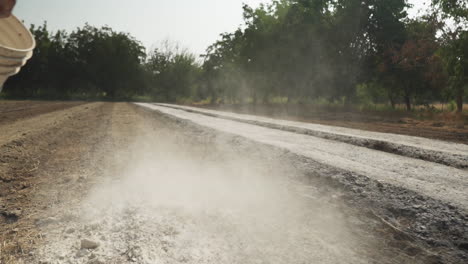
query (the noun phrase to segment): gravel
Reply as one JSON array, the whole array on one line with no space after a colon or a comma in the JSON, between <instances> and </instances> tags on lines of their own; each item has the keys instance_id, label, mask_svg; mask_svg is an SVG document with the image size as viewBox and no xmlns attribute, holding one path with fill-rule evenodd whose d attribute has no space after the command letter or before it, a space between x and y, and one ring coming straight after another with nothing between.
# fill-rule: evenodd
<instances>
[{"instance_id":1,"label":"gravel","mask_svg":"<svg viewBox=\"0 0 468 264\"><path fill-rule=\"evenodd\" d=\"M191 112L255 125L297 133L343 142L354 145L387 152L438 163L458 168L464 169L468 168L468 145L410 136L384 133L366 131L354 129L293 121L275 119L258 116L242 114L203 109L192 107L167 104L158 104L158 105Z\"/></svg>"}]
</instances>

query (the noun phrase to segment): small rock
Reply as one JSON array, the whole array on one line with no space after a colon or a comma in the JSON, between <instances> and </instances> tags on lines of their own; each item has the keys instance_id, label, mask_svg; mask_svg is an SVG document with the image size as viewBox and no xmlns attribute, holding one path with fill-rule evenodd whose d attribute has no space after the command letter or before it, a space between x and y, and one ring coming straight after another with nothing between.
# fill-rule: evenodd
<instances>
[{"instance_id":1,"label":"small rock","mask_svg":"<svg viewBox=\"0 0 468 264\"><path fill-rule=\"evenodd\" d=\"M99 247L99 243L86 239L82 239L84 240L81 240L81 249L95 249Z\"/></svg>"},{"instance_id":2,"label":"small rock","mask_svg":"<svg viewBox=\"0 0 468 264\"><path fill-rule=\"evenodd\" d=\"M21 146L23 146L23 142L19 140L16 140L11 143L13 144L20 147Z\"/></svg>"},{"instance_id":3,"label":"small rock","mask_svg":"<svg viewBox=\"0 0 468 264\"><path fill-rule=\"evenodd\" d=\"M85 175L81 175L78 177L78 181L81 182L85 181L87 178Z\"/></svg>"},{"instance_id":4,"label":"small rock","mask_svg":"<svg viewBox=\"0 0 468 264\"><path fill-rule=\"evenodd\" d=\"M399 118L398 123L403 124L407 124L408 122L408 120L406 119L400 119Z\"/></svg>"},{"instance_id":5,"label":"small rock","mask_svg":"<svg viewBox=\"0 0 468 264\"><path fill-rule=\"evenodd\" d=\"M90 264L104 264L104 261L98 259L94 259L92 260L91 260L87 263Z\"/></svg>"},{"instance_id":6,"label":"small rock","mask_svg":"<svg viewBox=\"0 0 468 264\"><path fill-rule=\"evenodd\" d=\"M445 126L445 123L441 122L436 122L432 123L432 126L435 127L441 127Z\"/></svg>"},{"instance_id":7,"label":"small rock","mask_svg":"<svg viewBox=\"0 0 468 264\"><path fill-rule=\"evenodd\" d=\"M458 242L457 245L458 248L464 250L468 250L468 241L461 241L463 242Z\"/></svg>"},{"instance_id":8,"label":"small rock","mask_svg":"<svg viewBox=\"0 0 468 264\"><path fill-rule=\"evenodd\" d=\"M40 227L49 225L57 223L59 221L54 217L47 217L49 218L41 219L37 219L35 225L36 223L36 226Z\"/></svg>"},{"instance_id":9,"label":"small rock","mask_svg":"<svg viewBox=\"0 0 468 264\"><path fill-rule=\"evenodd\" d=\"M75 220L76 220L77 217L74 214L70 213L66 213L66 215L65 213L61 219L62 222L71 222Z\"/></svg>"},{"instance_id":10,"label":"small rock","mask_svg":"<svg viewBox=\"0 0 468 264\"><path fill-rule=\"evenodd\" d=\"M85 257L88 253L86 249L82 249L80 250L75 254L75 258L81 258Z\"/></svg>"},{"instance_id":11,"label":"small rock","mask_svg":"<svg viewBox=\"0 0 468 264\"><path fill-rule=\"evenodd\" d=\"M76 232L75 231L75 229L74 228L70 228L65 231L68 235L69 234Z\"/></svg>"},{"instance_id":12,"label":"small rock","mask_svg":"<svg viewBox=\"0 0 468 264\"><path fill-rule=\"evenodd\" d=\"M22 214L22 210L20 209L13 209L15 210L11 210L9 213L12 215L17 215L15 216L20 217Z\"/></svg>"},{"instance_id":13,"label":"small rock","mask_svg":"<svg viewBox=\"0 0 468 264\"><path fill-rule=\"evenodd\" d=\"M64 177L62 181L63 184L71 182L73 179L72 177Z\"/></svg>"},{"instance_id":14,"label":"small rock","mask_svg":"<svg viewBox=\"0 0 468 264\"><path fill-rule=\"evenodd\" d=\"M99 229L100 225L99 227L99 224L92 224L86 227L86 228L90 230L94 230L94 231L98 229Z\"/></svg>"},{"instance_id":15,"label":"small rock","mask_svg":"<svg viewBox=\"0 0 468 264\"><path fill-rule=\"evenodd\" d=\"M18 221L21 215L21 210L13 210L9 211L0 211L0 216L4 216L3 217L6 221L6 222L10 224L14 223Z\"/></svg>"}]
</instances>

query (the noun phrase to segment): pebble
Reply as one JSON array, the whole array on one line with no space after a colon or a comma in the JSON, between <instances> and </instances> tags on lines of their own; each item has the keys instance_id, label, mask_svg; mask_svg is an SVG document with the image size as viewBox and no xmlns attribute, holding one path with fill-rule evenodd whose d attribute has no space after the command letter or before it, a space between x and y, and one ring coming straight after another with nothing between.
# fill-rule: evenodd
<instances>
[{"instance_id":1,"label":"pebble","mask_svg":"<svg viewBox=\"0 0 468 264\"><path fill-rule=\"evenodd\" d=\"M99 243L87 239L83 239L82 241L81 239L81 249L95 249L99 247Z\"/></svg>"},{"instance_id":2,"label":"pebble","mask_svg":"<svg viewBox=\"0 0 468 264\"><path fill-rule=\"evenodd\" d=\"M16 210L12 210L11 213L17 215L18 217L22 215L22 210L20 209L14 209Z\"/></svg>"},{"instance_id":3,"label":"pebble","mask_svg":"<svg viewBox=\"0 0 468 264\"><path fill-rule=\"evenodd\" d=\"M88 252L86 251L88 250L82 249L80 250L75 254L75 258L81 258L86 256Z\"/></svg>"},{"instance_id":4,"label":"pebble","mask_svg":"<svg viewBox=\"0 0 468 264\"><path fill-rule=\"evenodd\" d=\"M85 181L87 178L85 175L81 175L78 177L78 181L81 182Z\"/></svg>"},{"instance_id":5,"label":"pebble","mask_svg":"<svg viewBox=\"0 0 468 264\"><path fill-rule=\"evenodd\" d=\"M91 230L95 230L99 229L99 224L93 224L88 226L87 225L86 229Z\"/></svg>"},{"instance_id":6,"label":"pebble","mask_svg":"<svg viewBox=\"0 0 468 264\"><path fill-rule=\"evenodd\" d=\"M91 260L87 263L90 264L104 264L104 261L98 259L94 259L92 260Z\"/></svg>"},{"instance_id":7,"label":"pebble","mask_svg":"<svg viewBox=\"0 0 468 264\"><path fill-rule=\"evenodd\" d=\"M37 219L36 221L36 225L40 227L43 226L45 226L50 225L58 222L58 220L54 217L47 217L49 218L41 219Z\"/></svg>"}]
</instances>

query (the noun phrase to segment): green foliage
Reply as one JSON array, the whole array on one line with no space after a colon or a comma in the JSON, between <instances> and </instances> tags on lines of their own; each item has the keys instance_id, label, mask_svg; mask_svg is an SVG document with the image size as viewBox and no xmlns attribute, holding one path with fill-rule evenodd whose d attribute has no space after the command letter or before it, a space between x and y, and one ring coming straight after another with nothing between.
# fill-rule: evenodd
<instances>
[{"instance_id":1,"label":"green foliage","mask_svg":"<svg viewBox=\"0 0 468 264\"><path fill-rule=\"evenodd\" d=\"M464 19L465 23L468 16L468 2L465 0L432 0L433 4L441 9L443 13L443 15L453 17L456 21L457 22L462 22Z\"/></svg>"},{"instance_id":2,"label":"green foliage","mask_svg":"<svg viewBox=\"0 0 468 264\"><path fill-rule=\"evenodd\" d=\"M87 25L70 33L60 31L53 33L47 29L47 24L31 28L38 44L33 58L22 71L7 82L3 96L13 97L68 98L94 98L114 100L151 100L191 104L197 103L204 104L240 103L311 104L347 107L351 104L358 104L365 108L394 108L403 103L409 111L416 105L430 106L431 102L444 102L455 100L457 108L461 112L466 95L468 64L467 4L465 0L433 0L433 13L414 19L408 19L406 11L409 6L406 0L274 0L255 9L244 4L243 10L244 24L233 32L222 34L219 40L209 46L201 61L188 51L167 41L147 54L141 44L128 34L114 31L108 27L98 28Z\"/></svg>"},{"instance_id":3,"label":"green foliage","mask_svg":"<svg viewBox=\"0 0 468 264\"><path fill-rule=\"evenodd\" d=\"M449 18L453 20L454 25L448 26L445 29L442 38L444 45L442 48L442 53L444 60L446 69L448 73L449 77L448 85L455 97L458 112L462 112L463 108L463 103L465 94L464 87L468 81L468 2L465 0L433 0L435 7L438 7L443 18Z\"/></svg>"},{"instance_id":4,"label":"green foliage","mask_svg":"<svg viewBox=\"0 0 468 264\"><path fill-rule=\"evenodd\" d=\"M444 25L438 13L411 20L407 18L406 10L409 6L405 0L337 0L282 0L254 9L244 5L244 14L245 24L232 34L223 34L221 39L208 49L203 66L206 96L222 98L225 102L245 102L260 103L277 102L279 98L286 98L286 102L305 102L320 98L326 98L329 102L345 104L353 103L370 104L389 102L392 107L403 101L409 111L414 103L426 105L430 102L446 100L450 68L444 62L442 41L438 36ZM458 50L453 53L458 56L463 52Z\"/></svg>"},{"instance_id":5,"label":"green foliage","mask_svg":"<svg viewBox=\"0 0 468 264\"><path fill-rule=\"evenodd\" d=\"M447 106L448 111L452 112L456 110L457 109L457 105L455 101L453 100L449 102Z\"/></svg>"},{"instance_id":6,"label":"green foliage","mask_svg":"<svg viewBox=\"0 0 468 264\"><path fill-rule=\"evenodd\" d=\"M374 74L376 58L386 49L397 43L403 42L405 25L402 19L406 16L404 10L407 5L404 0L383 1L379 0L361 1L301 0L303 1L283 0L260 6L256 10L244 5L245 26L234 33L222 35L222 39L208 49L203 67L205 72L210 75L206 86L210 86L210 96L227 98L231 101L244 101L238 97L253 98L253 102L269 102L271 98L284 97L289 101L307 97L325 97L332 101L342 101L346 104L357 100L356 95L356 86Z\"/></svg>"},{"instance_id":7,"label":"green foliage","mask_svg":"<svg viewBox=\"0 0 468 264\"><path fill-rule=\"evenodd\" d=\"M201 73L201 69L194 55L185 50L181 49L178 45L173 45L167 41L163 43L162 48L156 48L149 54L148 59L145 65L146 70L150 73L150 77L149 86L150 84L149 94L154 98L161 101L176 102L183 99L188 103L187 99L196 93L198 88L197 84Z\"/></svg>"},{"instance_id":8,"label":"green foliage","mask_svg":"<svg viewBox=\"0 0 468 264\"><path fill-rule=\"evenodd\" d=\"M52 34L47 28L47 23L39 27L32 26L31 31L35 36L37 44L33 57L17 76L12 77L6 84L5 95L12 97L35 97L56 99L61 98L72 98L83 99L87 98L120 99L128 99L140 92L143 85L143 77L142 64L145 59L145 52L143 46L131 36L125 33L118 33L107 27L97 28L87 25L74 31L69 35L62 31Z\"/></svg>"},{"instance_id":9,"label":"green foliage","mask_svg":"<svg viewBox=\"0 0 468 264\"><path fill-rule=\"evenodd\" d=\"M359 103L363 105L372 105L376 103L383 103L387 102L388 99L387 94L385 89L380 83L376 82L371 82L367 83L364 83L357 85L356 90L356 95Z\"/></svg>"}]
</instances>

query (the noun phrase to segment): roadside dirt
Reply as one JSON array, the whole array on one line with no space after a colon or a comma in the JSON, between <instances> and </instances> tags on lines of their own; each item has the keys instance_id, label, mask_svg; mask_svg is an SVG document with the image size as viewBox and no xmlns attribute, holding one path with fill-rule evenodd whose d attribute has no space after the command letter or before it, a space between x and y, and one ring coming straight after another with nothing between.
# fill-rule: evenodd
<instances>
[{"instance_id":1,"label":"roadside dirt","mask_svg":"<svg viewBox=\"0 0 468 264\"><path fill-rule=\"evenodd\" d=\"M109 111L110 105L98 103L76 106L72 103L68 105L63 103L67 110L41 115L28 119L29 111L25 111L25 116L17 115L21 121L0 126L0 131L10 131L14 132L0 135L0 259L0 263L22 263L16 256L27 256L40 242L44 237L37 226L51 217L45 214L49 208L53 208L65 201L69 202L83 197L85 188L73 181L80 177L80 171L89 171L88 164L81 163L93 152L93 148L105 137L106 130L100 127L107 125L106 116L102 114Z\"/></svg>"},{"instance_id":2,"label":"roadside dirt","mask_svg":"<svg viewBox=\"0 0 468 264\"><path fill-rule=\"evenodd\" d=\"M29 118L43 114L55 111L69 108L75 106L85 104L81 102L55 102L33 101L0 101L0 125L7 124L11 123L18 120Z\"/></svg>"},{"instance_id":3,"label":"roadside dirt","mask_svg":"<svg viewBox=\"0 0 468 264\"><path fill-rule=\"evenodd\" d=\"M365 130L378 132L391 133L422 137L468 144L468 116L466 113L457 115L453 113L416 113L394 112L380 112L366 111L362 112L350 110L322 109L313 107L301 106L275 106L261 105L257 106L243 105L221 105L205 108L216 110L229 111L237 113L257 115L302 122L306 122Z\"/></svg>"},{"instance_id":4,"label":"roadside dirt","mask_svg":"<svg viewBox=\"0 0 468 264\"><path fill-rule=\"evenodd\" d=\"M403 232L383 218L377 205L369 206L359 194L363 192L363 180L349 184L344 188L330 176L342 174L280 150L175 120L130 104L122 103L93 103L76 105L64 103L62 110L32 116L19 114L15 122L0 123L0 149L0 263L277 263L462 263L464 256L449 250L452 245L429 245ZM405 215L405 208L395 208L394 216L411 223L410 215ZM376 192L365 196L378 201L380 195ZM386 187L383 195L389 195L394 191ZM357 188L347 190L353 183Z\"/></svg>"}]
</instances>

